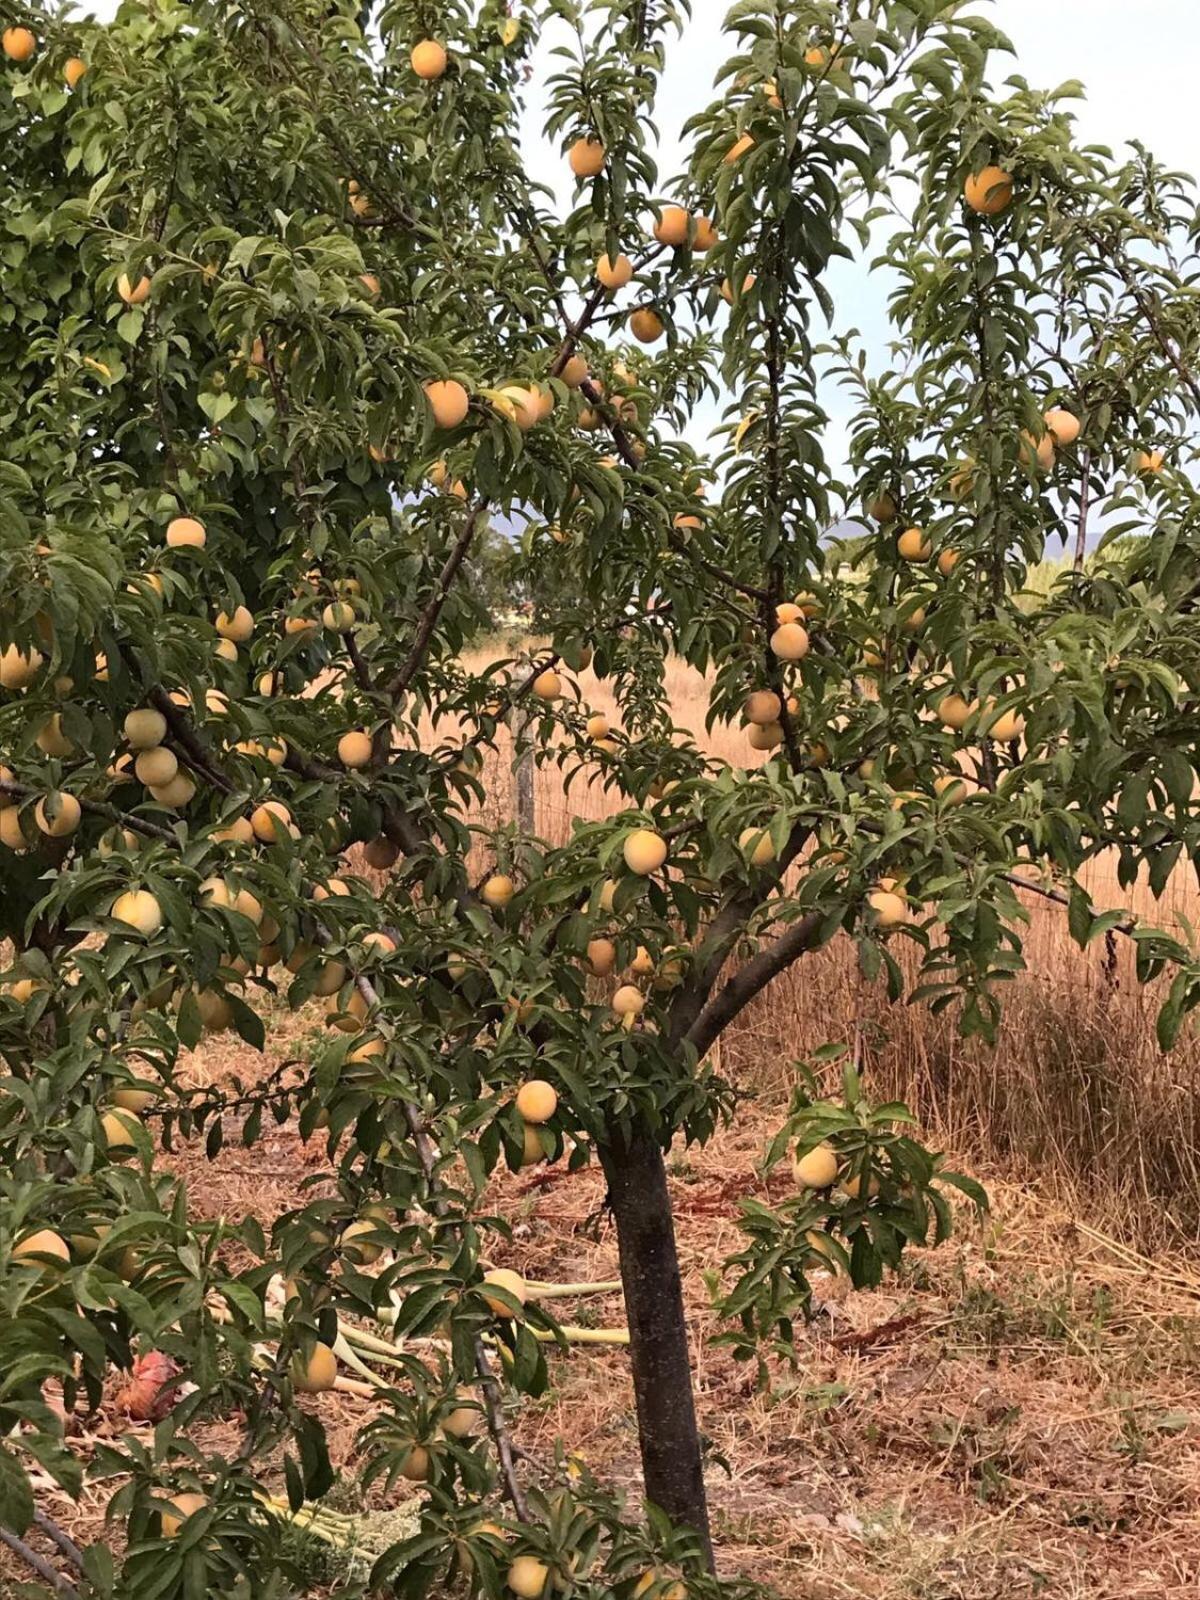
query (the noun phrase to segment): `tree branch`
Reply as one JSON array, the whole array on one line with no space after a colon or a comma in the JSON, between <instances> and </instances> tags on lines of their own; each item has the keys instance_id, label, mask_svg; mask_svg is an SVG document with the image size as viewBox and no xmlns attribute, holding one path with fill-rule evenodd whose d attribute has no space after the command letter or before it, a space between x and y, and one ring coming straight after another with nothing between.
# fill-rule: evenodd
<instances>
[{"instance_id":1,"label":"tree branch","mask_svg":"<svg viewBox=\"0 0 1200 1600\"><path fill-rule=\"evenodd\" d=\"M80 1572L84 1571L83 1553L78 1545L48 1516L40 1510L35 1510L34 1523L56 1546L59 1550Z\"/></svg>"},{"instance_id":2,"label":"tree branch","mask_svg":"<svg viewBox=\"0 0 1200 1600\"><path fill-rule=\"evenodd\" d=\"M770 945L746 962L705 1006L684 1038L702 1057L729 1024L761 990L811 948L824 921L824 913L812 912L793 923Z\"/></svg>"},{"instance_id":3,"label":"tree branch","mask_svg":"<svg viewBox=\"0 0 1200 1600\"><path fill-rule=\"evenodd\" d=\"M17 1535L0 1525L0 1540L12 1550L58 1594L69 1600L79 1600L78 1590L52 1568L47 1561L33 1550Z\"/></svg>"},{"instance_id":4,"label":"tree branch","mask_svg":"<svg viewBox=\"0 0 1200 1600\"><path fill-rule=\"evenodd\" d=\"M75 796L82 811L96 815L110 822L146 836L170 843L176 842L176 835L167 828L121 811L110 805ZM0 792L22 800L42 795L46 792L15 781L0 781Z\"/></svg>"},{"instance_id":5,"label":"tree branch","mask_svg":"<svg viewBox=\"0 0 1200 1600\"><path fill-rule=\"evenodd\" d=\"M398 698L408 687L420 668L427 648L455 578L469 550L481 518L487 511L487 501L480 501L468 515L462 531L451 550L439 575L435 589L420 618L408 655L387 685L387 693L393 699Z\"/></svg>"}]
</instances>

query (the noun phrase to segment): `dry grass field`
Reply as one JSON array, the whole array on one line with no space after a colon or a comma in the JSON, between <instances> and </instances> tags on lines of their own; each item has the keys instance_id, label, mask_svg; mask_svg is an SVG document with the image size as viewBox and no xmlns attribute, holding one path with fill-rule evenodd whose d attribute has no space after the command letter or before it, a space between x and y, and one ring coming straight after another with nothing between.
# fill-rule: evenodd
<instances>
[{"instance_id":1,"label":"dry grass field","mask_svg":"<svg viewBox=\"0 0 1200 1600\"><path fill-rule=\"evenodd\" d=\"M737 1122L702 1152L675 1152L670 1167L722 1570L762 1579L791 1600L1177 1600L1200 1593L1200 1263L1193 1252L1199 1213L1197 1047L1187 1039L1166 1058L1153 1045L1154 997L1137 989L1123 951L1109 974L1100 949L1082 955L1067 938L1059 908L1034 900L1027 942L1030 972L1011 986L1002 1036L995 1050L958 1042L951 1025L863 988L847 946L805 958L724 1039L725 1064L750 1091ZM726 1351L705 1348L711 1321L705 1277L738 1244L732 1216L739 1196L768 1192L757 1163L790 1088L789 1063L823 1041L847 1034L857 1018L865 1033L867 1082L878 1097L904 1096L918 1112L927 1138L988 1184L994 1210L982 1226L963 1210L959 1236L942 1250L914 1252L900 1278L869 1294L825 1278L795 1368L777 1366L764 1393ZM497 1198L516 1234L496 1259L533 1277L568 1283L616 1277L616 1246L598 1173L555 1167L496 1179ZM621 1350L588 1347L552 1357L551 1391L519 1414L515 1434L532 1458L545 1460L560 1437L631 1497L638 1493L637 1448L626 1356ZM245 1152L231 1127L215 1163L195 1143L162 1160L188 1180L192 1210L209 1216L253 1213L268 1225L330 1161L319 1136L306 1145L285 1125ZM258 1071L313 1044L322 1027L316 1007L294 1016L272 1001L262 1067L232 1035L209 1038L185 1066L196 1086ZM319 1399L341 1477L332 1502L360 1510L353 1442L370 1402L343 1393ZM553 839L609 803L596 789L564 792L555 769L537 775L538 827ZM1195 892L1181 878L1164 904L1122 894L1098 872L1091 885L1098 904L1129 904L1166 923L1195 911ZM704 682L675 664L668 685L679 723L703 738ZM50 1492L47 1508L79 1537L100 1537L105 1486L72 1505ZM561 1304L563 1321L612 1327L624 1322L619 1294ZM314 1544L296 1551L315 1593L335 1595L345 1572ZM488 821L512 816L512 777L503 750L487 770ZM136 1427L111 1406L78 1424L78 1444ZM745 761L742 736L717 732L712 751ZM617 716L602 686L581 675L588 704ZM409 1490L387 1501L368 1494L368 1508L393 1509ZM2 1595L20 1575L0 1561Z\"/></svg>"},{"instance_id":2,"label":"dry grass field","mask_svg":"<svg viewBox=\"0 0 1200 1600\"><path fill-rule=\"evenodd\" d=\"M1128 941L1116 940L1115 967L1100 940L1085 953L1068 936L1063 909L1031 893L1024 941L1028 972L1006 988L1002 1033L996 1048L958 1039L952 1015L934 1018L922 1007L895 1006L861 981L849 942L842 941L803 961L777 981L721 1042L735 1077L768 1090L785 1089L789 1063L830 1039L852 1037L856 1018L863 1028L871 1083L882 1098L906 1098L930 1129L958 1149L977 1151L1066 1205L1103 1216L1134 1242L1147 1246L1200 1241L1200 1044L1185 1033L1169 1055L1158 1051L1153 1025L1162 994L1135 981ZM1160 902L1140 883L1126 892L1103 860L1092 864L1084 879L1097 908L1124 907L1184 937L1200 920L1200 895L1191 869L1179 868ZM701 675L676 660L667 667L666 688L677 724L714 756L743 766L761 759L748 749L742 730L721 725L706 734L707 689ZM574 818L594 818L617 807L618 797L577 779L566 793L560 772L551 765L536 773L537 827L552 842L568 838ZM489 825L511 820L515 801L511 765L503 745L485 773ZM584 703L621 723L610 689L589 671L577 675ZM470 661L478 669L504 649L500 643Z\"/></svg>"}]
</instances>

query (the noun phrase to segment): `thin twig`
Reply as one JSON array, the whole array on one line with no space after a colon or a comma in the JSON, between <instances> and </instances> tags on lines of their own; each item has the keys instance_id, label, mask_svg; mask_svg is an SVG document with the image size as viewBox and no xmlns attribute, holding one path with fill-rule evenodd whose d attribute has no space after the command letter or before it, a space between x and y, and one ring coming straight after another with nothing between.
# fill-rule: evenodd
<instances>
[{"instance_id":1,"label":"thin twig","mask_svg":"<svg viewBox=\"0 0 1200 1600\"><path fill-rule=\"evenodd\" d=\"M168 829L135 816L122 812L109 804L75 796L82 811L99 816L110 822L146 836L172 843L176 840L175 834ZM0 792L21 799L42 795L43 791L15 781L1 780Z\"/></svg>"}]
</instances>

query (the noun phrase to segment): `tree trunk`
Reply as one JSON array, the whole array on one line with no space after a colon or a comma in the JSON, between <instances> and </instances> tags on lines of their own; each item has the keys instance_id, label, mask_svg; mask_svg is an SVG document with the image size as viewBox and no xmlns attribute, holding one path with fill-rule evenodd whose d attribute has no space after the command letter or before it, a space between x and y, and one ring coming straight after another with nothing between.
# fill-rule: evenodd
<instances>
[{"instance_id":1,"label":"tree trunk","mask_svg":"<svg viewBox=\"0 0 1200 1600\"><path fill-rule=\"evenodd\" d=\"M620 1266L628 1323L644 1482L647 1498L678 1524L691 1528L700 1536L709 1571L714 1567L676 1242L662 1150L647 1128L639 1124L627 1139L617 1134L600 1152L618 1232Z\"/></svg>"}]
</instances>

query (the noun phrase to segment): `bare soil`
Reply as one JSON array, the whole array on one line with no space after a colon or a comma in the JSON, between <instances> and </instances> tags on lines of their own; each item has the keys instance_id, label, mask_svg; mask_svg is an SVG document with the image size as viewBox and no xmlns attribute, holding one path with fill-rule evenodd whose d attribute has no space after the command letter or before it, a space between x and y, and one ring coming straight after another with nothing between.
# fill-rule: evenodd
<instances>
[{"instance_id":1,"label":"bare soil","mask_svg":"<svg viewBox=\"0 0 1200 1600\"><path fill-rule=\"evenodd\" d=\"M756 1166L778 1106L766 1095L705 1150L678 1151L671 1159L671 1185L693 1334L699 1412L710 1453L709 1485L722 1570L764 1581L793 1600L1042 1600L1166 1600L1200 1593L1200 1267L1180 1253L1147 1259L1002 1170L983 1171L967 1150L957 1163L988 1182L994 1213L981 1228L963 1211L959 1236L941 1249L915 1252L901 1279L868 1294L826 1278L814 1322L800 1337L796 1367L777 1366L767 1391L758 1391L753 1370L705 1344L713 1328L704 1276L739 1245L734 1219L738 1195L764 1192ZM560 1438L631 1499L639 1493L637 1445L625 1351L582 1347L551 1358L552 1389L516 1421L516 1436L533 1458L546 1457ZM568 1175L564 1166L503 1178L496 1184L516 1237L498 1259L531 1277L569 1283L617 1277L616 1246L597 1170ZM251 1152L231 1140L211 1164L198 1144L174 1153L169 1164L188 1179L192 1209L206 1215L257 1214L264 1223L301 1199L300 1183L326 1161L319 1139L304 1147L287 1126L271 1129ZM354 1437L371 1403L341 1394L320 1401L338 1466L352 1480ZM79 1505L47 1490L44 1506L78 1540L100 1537L108 1486L86 1490ZM214 1040L191 1063L197 1082L267 1070L236 1040ZM563 1321L614 1327L624 1323L619 1294L557 1306ZM288 1051L312 1019L280 1019L267 1063ZM132 1425L107 1409L77 1436L78 1447ZM0 1551L0 1590L30 1576Z\"/></svg>"}]
</instances>

